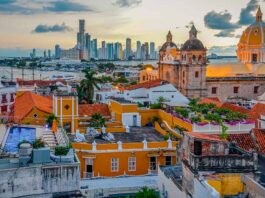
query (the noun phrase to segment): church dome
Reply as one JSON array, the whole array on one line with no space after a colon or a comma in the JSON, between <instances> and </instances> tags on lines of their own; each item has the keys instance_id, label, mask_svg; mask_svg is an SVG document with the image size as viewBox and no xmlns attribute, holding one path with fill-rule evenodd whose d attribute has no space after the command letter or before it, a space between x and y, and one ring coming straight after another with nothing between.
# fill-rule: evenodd
<instances>
[{"instance_id":1,"label":"church dome","mask_svg":"<svg viewBox=\"0 0 265 198\"><path fill-rule=\"evenodd\" d=\"M259 8L256 15L256 21L248 27L246 29L241 36L240 40L238 44L238 48L240 49L244 49L249 48L247 49L256 48L260 48L264 46L265 34L265 24L262 20L262 13L260 9L261 8Z\"/></svg>"},{"instance_id":2,"label":"church dome","mask_svg":"<svg viewBox=\"0 0 265 198\"><path fill-rule=\"evenodd\" d=\"M162 46L160 50L161 51L165 51L169 48L174 48L178 50L178 49L177 45L173 42L172 41L172 35L170 31L169 31L167 35L167 40Z\"/></svg>"},{"instance_id":3,"label":"church dome","mask_svg":"<svg viewBox=\"0 0 265 198\"><path fill-rule=\"evenodd\" d=\"M186 51L193 50L205 50L205 48L201 41L198 38L197 40L197 35L198 31L196 29L194 25L193 24L189 33L190 35L189 39L185 42L181 49L182 50Z\"/></svg>"}]
</instances>

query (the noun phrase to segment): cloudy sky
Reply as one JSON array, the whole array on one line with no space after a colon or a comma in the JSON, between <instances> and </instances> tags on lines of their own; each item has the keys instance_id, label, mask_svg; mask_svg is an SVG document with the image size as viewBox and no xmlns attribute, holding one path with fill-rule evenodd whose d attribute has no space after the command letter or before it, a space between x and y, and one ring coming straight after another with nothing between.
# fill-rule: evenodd
<instances>
[{"instance_id":1,"label":"cloudy sky","mask_svg":"<svg viewBox=\"0 0 265 198\"><path fill-rule=\"evenodd\" d=\"M78 19L86 19L86 31L90 33L93 38L98 38L98 42L105 40L109 42L119 41L124 44L126 38L129 37L133 40L133 48L137 40L149 42L154 41L157 47L163 44L168 30L172 31L174 43L181 44L188 38L188 28L192 21L200 32L198 36L206 46L209 49L221 54L235 54L235 46L238 42L239 37L244 29L255 20L254 15L259 4L265 14L265 0L0 0L0 56L27 55L32 48L37 48L40 53L45 49L53 49L55 44L60 44L62 48L69 48L74 46L76 41L76 33L78 30Z\"/></svg>"}]
</instances>

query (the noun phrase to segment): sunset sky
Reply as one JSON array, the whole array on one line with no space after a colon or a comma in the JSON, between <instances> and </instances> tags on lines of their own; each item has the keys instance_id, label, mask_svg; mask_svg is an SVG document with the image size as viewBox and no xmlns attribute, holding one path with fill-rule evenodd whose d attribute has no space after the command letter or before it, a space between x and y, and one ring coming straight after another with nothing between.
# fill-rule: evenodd
<instances>
[{"instance_id":1,"label":"sunset sky","mask_svg":"<svg viewBox=\"0 0 265 198\"><path fill-rule=\"evenodd\" d=\"M119 41L124 44L127 37L132 39L134 49L136 40L144 42L154 41L157 47L163 44L168 30L172 31L174 43L181 44L188 38L188 27L192 21L200 32L198 36L207 48L221 54L235 54L235 46L238 42L239 37L244 29L255 20L254 16L258 5L261 5L261 10L265 13L265 0L0 0L0 56L14 56L27 55L32 48L36 48L40 52L46 49L54 49L54 44L60 44L62 48L70 48L74 46L76 42L76 33L78 30L78 19L86 19L86 32L89 32L93 38L98 38L99 45L102 40L109 42Z\"/></svg>"}]
</instances>

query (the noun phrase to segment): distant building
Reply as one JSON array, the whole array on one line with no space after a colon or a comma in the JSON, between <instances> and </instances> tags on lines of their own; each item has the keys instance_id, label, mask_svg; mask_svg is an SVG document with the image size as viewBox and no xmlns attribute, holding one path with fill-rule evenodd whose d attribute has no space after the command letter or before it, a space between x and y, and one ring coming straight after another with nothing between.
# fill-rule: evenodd
<instances>
[{"instance_id":1,"label":"distant building","mask_svg":"<svg viewBox=\"0 0 265 198\"><path fill-rule=\"evenodd\" d=\"M92 54L91 58L97 59L98 58L97 47L97 39L93 39L92 42Z\"/></svg>"},{"instance_id":2,"label":"distant building","mask_svg":"<svg viewBox=\"0 0 265 198\"><path fill-rule=\"evenodd\" d=\"M50 60L51 56L51 50L49 48L48 53L48 57Z\"/></svg>"},{"instance_id":3,"label":"distant building","mask_svg":"<svg viewBox=\"0 0 265 198\"><path fill-rule=\"evenodd\" d=\"M141 42L139 41L137 41L136 46L136 59L139 59L137 60L141 59Z\"/></svg>"},{"instance_id":4,"label":"distant building","mask_svg":"<svg viewBox=\"0 0 265 198\"><path fill-rule=\"evenodd\" d=\"M60 45L56 44L58 45L55 45L55 58L58 59L61 57L61 50Z\"/></svg>"},{"instance_id":5,"label":"distant building","mask_svg":"<svg viewBox=\"0 0 265 198\"><path fill-rule=\"evenodd\" d=\"M154 42L150 42L150 59L156 59L155 47L155 43Z\"/></svg>"},{"instance_id":6,"label":"distant building","mask_svg":"<svg viewBox=\"0 0 265 198\"><path fill-rule=\"evenodd\" d=\"M132 52L131 40L132 39L128 38L126 40L126 59L130 59L128 58L130 57Z\"/></svg>"},{"instance_id":7,"label":"distant building","mask_svg":"<svg viewBox=\"0 0 265 198\"><path fill-rule=\"evenodd\" d=\"M88 58L89 60L91 56L90 52L91 54L90 50L91 52L91 44L90 46L91 42L91 37L88 32L87 34L86 32L85 37L85 47L87 50L88 54Z\"/></svg>"},{"instance_id":8,"label":"distant building","mask_svg":"<svg viewBox=\"0 0 265 198\"><path fill-rule=\"evenodd\" d=\"M35 47L32 51L32 53L30 53L30 57L32 58L36 58L36 51Z\"/></svg>"},{"instance_id":9,"label":"distant building","mask_svg":"<svg viewBox=\"0 0 265 198\"><path fill-rule=\"evenodd\" d=\"M114 45L114 58L115 60L119 60L122 59L122 53L121 55L122 48L122 44L118 42L117 41Z\"/></svg>"},{"instance_id":10,"label":"distant building","mask_svg":"<svg viewBox=\"0 0 265 198\"><path fill-rule=\"evenodd\" d=\"M114 60L114 54L113 43L108 43L107 45L108 59L109 60Z\"/></svg>"},{"instance_id":11,"label":"distant building","mask_svg":"<svg viewBox=\"0 0 265 198\"><path fill-rule=\"evenodd\" d=\"M43 55L44 58L47 58L47 52L48 51L44 50Z\"/></svg>"}]
</instances>

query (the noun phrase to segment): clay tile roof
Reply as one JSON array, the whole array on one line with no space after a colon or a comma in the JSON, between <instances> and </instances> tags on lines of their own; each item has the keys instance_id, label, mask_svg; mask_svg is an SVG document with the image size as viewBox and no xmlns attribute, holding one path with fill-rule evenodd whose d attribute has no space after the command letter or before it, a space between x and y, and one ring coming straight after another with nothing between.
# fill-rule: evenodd
<instances>
[{"instance_id":1,"label":"clay tile roof","mask_svg":"<svg viewBox=\"0 0 265 198\"><path fill-rule=\"evenodd\" d=\"M159 86L163 84L164 82L165 84L169 82L165 81L162 80L158 79L157 79L157 80L150 81L142 83L136 84L137 85L133 85L126 87L123 88L126 90L133 90L143 88L149 89L150 88Z\"/></svg>"},{"instance_id":2,"label":"clay tile roof","mask_svg":"<svg viewBox=\"0 0 265 198\"><path fill-rule=\"evenodd\" d=\"M258 153L261 153L259 154L265 155L265 129L253 129L252 132L254 133L255 139L258 149Z\"/></svg>"},{"instance_id":3,"label":"clay tile roof","mask_svg":"<svg viewBox=\"0 0 265 198\"><path fill-rule=\"evenodd\" d=\"M259 103L257 103L257 104L253 106L253 107L248 114L249 119L255 121L257 121L260 117L261 115L265 115L265 104Z\"/></svg>"},{"instance_id":4,"label":"clay tile roof","mask_svg":"<svg viewBox=\"0 0 265 198\"><path fill-rule=\"evenodd\" d=\"M240 113L247 114L251 111L247 109L246 109L243 107L238 106L230 103L225 103L220 107L230 109L232 111L239 112Z\"/></svg>"},{"instance_id":5,"label":"clay tile roof","mask_svg":"<svg viewBox=\"0 0 265 198\"><path fill-rule=\"evenodd\" d=\"M34 86L36 84L38 86L47 86L54 85L58 82L60 82L66 85L67 84L65 80L61 79L53 80L24 80L19 78L15 79L18 81L16 82L20 85L19 86L25 85L23 86Z\"/></svg>"},{"instance_id":6,"label":"clay tile roof","mask_svg":"<svg viewBox=\"0 0 265 198\"><path fill-rule=\"evenodd\" d=\"M195 132L187 132L188 135L196 139L206 140L211 141L217 141L226 142L226 140L219 137L221 136L218 135L214 135L212 134L208 135L210 134L206 134Z\"/></svg>"},{"instance_id":7,"label":"clay tile roof","mask_svg":"<svg viewBox=\"0 0 265 198\"><path fill-rule=\"evenodd\" d=\"M252 138L250 133L246 133L248 134L229 134L228 139L229 142L234 142L236 145L237 146L248 152L249 152L255 149L256 147L256 145Z\"/></svg>"},{"instance_id":8,"label":"clay tile roof","mask_svg":"<svg viewBox=\"0 0 265 198\"><path fill-rule=\"evenodd\" d=\"M200 104L205 103L210 103L215 104L217 107L221 107L223 105L220 100L216 97L211 97L207 98L202 98L199 102Z\"/></svg>"},{"instance_id":9,"label":"clay tile roof","mask_svg":"<svg viewBox=\"0 0 265 198\"><path fill-rule=\"evenodd\" d=\"M78 108L78 112L80 116L86 116L91 117L93 114L98 113L105 117L109 117L111 116L110 113L109 108L107 104L80 104Z\"/></svg>"},{"instance_id":10,"label":"clay tile roof","mask_svg":"<svg viewBox=\"0 0 265 198\"><path fill-rule=\"evenodd\" d=\"M53 112L52 99L29 92L25 92L24 94L20 96L15 99L14 108L14 116L16 120L20 120L24 118L33 108L35 108L39 109L39 110L47 113L51 113Z\"/></svg>"}]
</instances>

